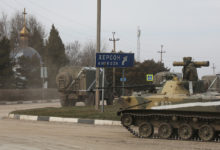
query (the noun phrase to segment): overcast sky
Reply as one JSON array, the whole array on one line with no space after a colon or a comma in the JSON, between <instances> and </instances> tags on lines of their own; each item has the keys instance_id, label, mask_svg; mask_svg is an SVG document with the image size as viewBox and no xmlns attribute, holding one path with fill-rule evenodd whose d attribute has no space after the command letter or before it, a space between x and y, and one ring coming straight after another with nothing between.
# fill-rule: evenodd
<instances>
[{"instance_id":1,"label":"overcast sky","mask_svg":"<svg viewBox=\"0 0 220 150\"><path fill-rule=\"evenodd\" d=\"M117 50L136 53L137 49L137 26L140 26L141 32L141 60L152 59L159 62L160 56L157 52L159 50L162 43L166 52L163 58L166 66L176 71L180 71L181 67L172 67L172 61L181 61L183 56L192 56L196 60L200 61L205 60L209 60L211 65L215 63L216 69L216 73L220 73L220 0L102 0L102 42L106 44L109 51L112 51L112 43L108 39L112 37L112 31L116 32L116 37L121 39L117 44ZM83 43L90 40L96 41L96 26L97 0L14 0L0 0L0 10L6 13L10 16L18 11L22 11L25 6L28 14L34 15L44 26L48 34L52 24L53 24L58 28L61 37L64 43L73 42L75 39ZM200 75L212 74L212 67L207 68L197 69Z\"/></svg>"}]
</instances>

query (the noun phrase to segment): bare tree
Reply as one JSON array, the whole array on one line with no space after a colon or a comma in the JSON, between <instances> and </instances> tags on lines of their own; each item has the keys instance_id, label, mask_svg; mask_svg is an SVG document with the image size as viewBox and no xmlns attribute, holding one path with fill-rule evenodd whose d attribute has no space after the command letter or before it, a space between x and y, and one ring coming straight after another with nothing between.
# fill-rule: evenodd
<instances>
[{"instance_id":1,"label":"bare tree","mask_svg":"<svg viewBox=\"0 0 220 150\"><path fill-rule=\"evenodd\" d=\"M82 48L81 44L78 42L80 41L75 41L72 43L67 44L66 49L66 53L69 59L70 63L70 65L77 66L95 66L96 49L96 45L95 42L92 41L86 42ZM103 44L102 49L101 51L104 52L106 51L106 44Z\"/></svg>"},{"instance_id":2,"label":"bare tree","mask_svg":"<svg viewBox=\"0 0 220 150\"><path fill-rule=\"evenodd\" d=\"M82 63L80 63L81 49L81 43L80 45L79 41L75 41L72 43L67 44L66 48L66 52L69 60L70 61L70 65L77 66L78 66Z\"/></svg>"},{"instance_id":3,"label":"bare tree","mask_svg":"<svg viewBox=\"0 0 220 150\"><path fill-rule=\"evenodd\" d=\"M22 12L17 11L14 16L11 18L10 23L10 33L11 47L14 48L18 45L19 41L19 34L24 24L24 19L22 13ZM29 14L26 20L26 25L30 33L30 37L34 32L34 30L38 29L37 30L41 35L41 37L45 38L45 32L44 28L41 24L41 23L37 21L37 20L34 16L30 15Z\"/></svg>"},{"instance_id":4,"label":"bare tree","mask_svg":"<svg viewBox=\"0 0 220 150\"><path fill-rule=\"evenodd\" d=\"M90 41L91 42L86 43L84 47L80 58L81 58L81 65L84 66L95 66L96 48L96 44L95 46L94 42Z\"/></svg>"},{"instance_id":5,"label":"bare tree","mask_svg":"<svg viewBox=\"0 0 220 150\"><path fill-rule=\"evenodd\" d=\"M43 38L45 38L46 37L45 30L42 24L39 22L37 20L34 16L29 16L28 19L27 26L31 35L33 34L35 29L40 33Z\"/></svg>"},{"instance_id":6,"label":"bare tree","mask_svg":"<svg viewBox=\"0 0 220 150\"><path fill-rule=\"evenodd\" d=\"M8 30L8 24L7 15L6 14L2 12L2 14L0 20L0 37L7 37L8 38L9 37Z\"/></svg>"}]
</instances>

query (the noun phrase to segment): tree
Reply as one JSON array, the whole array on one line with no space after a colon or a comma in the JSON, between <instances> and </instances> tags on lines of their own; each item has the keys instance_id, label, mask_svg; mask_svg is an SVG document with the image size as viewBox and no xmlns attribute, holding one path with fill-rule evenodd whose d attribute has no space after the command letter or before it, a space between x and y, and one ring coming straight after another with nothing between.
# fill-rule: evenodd
<instances>
[{"instance_id":1,"label":"tree","mask_svg":"<svg viewBox=\"0 0 220 150\"><path fill-rule=\"evenodd\" d=\"M13 77L12 65L12 61L10 57L10 41L5 37L3 37L0 41L0 70L1 70L0 73L0 87L2 87L7 88L11 86L10 84L9 84Z\"/></svg>"},{"instance_id":2,"label":"tree","mask_svg":"<svg viewBox=\"0 0 220 150\"><path fill-rule=\"evenodd\" d=\"M28 57L22 56L18 58L18 66L16 70L17 80L16 78L17 82L18 83L24 87L29 88L37 88L41 87L41 82L38 81L41 81L40 74L40 61L36 54L31 57Z\"/></svg>"},{"instance_id":3,"label":"tree","mask_svg":"<svg viewBox=\"0 0 220 150\"><path fill-rule=\"evenodd\" d=\"M2 15L0 19L0 37L7 37L8 38L9 37L8 32L8 22L7 15L4 13L2 13Z\"/></svg>"},{"instance_id":4,"label":"tree","mask_svg":"<svg viewBox=\"0 0 220 150\"><path fill-rule=\"evenodd\" d=\"M36 26L33 30L33 32L34 33L30 34L29 39L29 45L34 48L34 49L38 51L38 52L42 58L44 60L46 52L45 54L44 38L43 40L44 37L43 36L37 28Z\"/></svg>"},{"instance_id":5,"label":"tree","mask_svg":"<svg viewBox=\"0 0 220 150\"><path fill-rule=\"evenodd\" d=\"M55 79L56 75L57 74L60 67L65 66L68 62L67 56L66 56L65 52L65 48L63 43L59 35L59 33L57 29L56 29L54 25L52 25L52 26L48 40L46 45L47 53L47 58L48 74L49 78L48 79L49 87L56 87L55 83Z\"/></svg>"},{"instance_id":6,"label":"tree","mask_svg":"<svg viewBox=\"0 0 220 150\"><path fill-rule=\"evenodd\" d=\"M32 15L28 15L28 16L26 19L26 26L29 32L29 46L35 48L39 53L43 58L44 44L43 40L45 37L45 31L43 27L39 21L33 16ZM22 13L23 12L18 12L10 19L9 28L8 26L10 33L11 48L13 49L19 46L19 38L20 34L19 34L24 24L24 19Z\"/></svg>"},{"instance_id":7,"label":"tree","mask_svg":"<svg viewBox=\"0 0 220 150\"><path fill-rule=\"evenodd\" d=\"M81 65L81 58L80 60L81 52L81 44L77 41L75 41L72 43L67 44L66 48L67 54L67 56L69 60L70 65L77 66Z\"/></svg>"},{"instance_id":8,"label":"tree","mask_svg":"<svg viewBox=\"0 0 220 150\"><path fill-rule=\"evenodd\" d=\"M127 75L127 84L133 85L137 84L136 85L140 84L139 85L149 84L149 82L146 82L146 74L153 74L153 75L159 72L165 71L169 71L169 69L165 68L163 63L157 62L156 63L153 59L151 60L145 60L145 61L141 63L137 62L135 63L135 67L129 68L128 68L125 70Z\"/></svg>"},{"instance_id":9,"label":"tree","mask_svg":"<svg viewBox=\"0 0 220 150\"><path fill-rule=\"evenodd\" d=\"M164 67L164 64L159 62L155 62L152 58L152 60L145 60L144 62L140 63L141 62L136 62L134 63L134 67L129 68L125 68L125 75L126 79L125 86L140 86L140 88L130 88L132 89L142 91L140 90L145 90L144 87L144 85L151 84L150 82L146 82L146 75L149 74L155 74L159 72L165 71L169 71L169 69ZM116 86L121 86L122 82L121 83L120 79L122 76L122 68L116 68ZM111 83L112 83L112 68L107 68L106 70L106 74L108 82ZM119 88L117 93L119 96L121 91Z\"/></svg>"},{"instance_id":10,"label":"tree","mask_svg":"<svg viewBox=\"0 0 220 150\"><path fill-rule=\"evenodd\" d=\"M72 43L67 44L66 49L68 58L70 62L70 65L77 66L90 66L94 67L95 65L96 44L92 41L90 41L86 43L82 46L81 45L78 41L75 41ZM102 48L102 52L104 52L106 48L106 44L103 44Z\"/></svg>"},{"instance_id":11,"label":"tree","mask_svg":"<svg viewBox=\"0 0 220 150\"><path fill-rule=\"evenodd\" d=\"M82 51L80 58L81 56L81 65L83 66L87 66L94 67L95 65L96 45L92 42L91 41L87 43L86 44L83 49L83 53Z\"/></svg>"}]
</instances>

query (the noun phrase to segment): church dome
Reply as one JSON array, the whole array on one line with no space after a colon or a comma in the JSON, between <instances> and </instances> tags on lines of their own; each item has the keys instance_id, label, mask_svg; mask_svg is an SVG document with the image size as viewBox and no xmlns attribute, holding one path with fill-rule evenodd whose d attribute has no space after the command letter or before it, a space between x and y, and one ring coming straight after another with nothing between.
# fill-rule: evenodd
<instances>
[{"instance_id":1,"label":"church dome","mask_svg":"<svg viewBox=\"0 0 220 150\"><path fill-rule=\"evenodd\" d=\"M22 56L32 58L33 56L37 56L38 60L39 58L40 64L44 64L43 63L42 59L39 53L33 48L29 47L24 47L26 48L20 48L18 52L14 55L14 58L18 59L18 58Z\"/></svg>"},{"instance_id":2,"label":"church dome","mask_svg":"<svg viewBox=\"0 0 220 150\"><path fill-rule=\"evenodd\" d=\"M27 36L29 34L28 29L24 26L20 32L20 35L23 36Z\"/></svg>"}]
</instances>

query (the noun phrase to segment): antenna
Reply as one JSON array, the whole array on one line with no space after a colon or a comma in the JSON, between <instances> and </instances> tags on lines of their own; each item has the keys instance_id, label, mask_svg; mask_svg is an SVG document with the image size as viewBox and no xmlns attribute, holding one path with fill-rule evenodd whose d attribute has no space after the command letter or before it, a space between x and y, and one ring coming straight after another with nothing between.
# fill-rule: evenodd
<instances>
[{"instance_id":1,"label":"antenna","mask_svg":"<svg viewBox=\"0 0 220 150\"><path fill-rule=\"evenodd\" d=\"M137 32L137 61L140 62L140 39L141 31L139 26L138 25Z\"/></svg>"},{"instance_id":2,"label":"antenna","mask_svg":"<svg viewBox=\"0 0 220 150\"><path fill-rule=\"evenodd\" d=\"M216 68L214 62L213 64L213 68L212 66L213 72L214 76L215 74L215 70Z\"/></svg>"}]
</instances>

